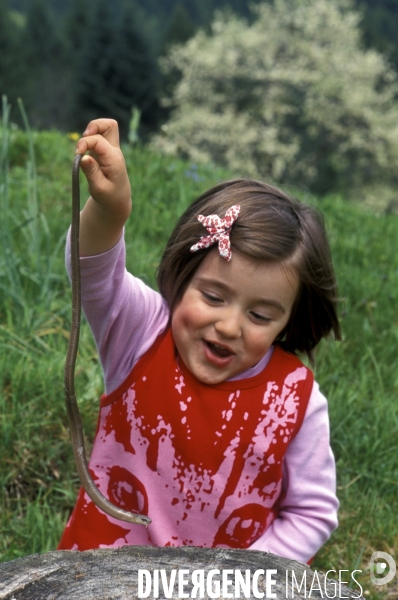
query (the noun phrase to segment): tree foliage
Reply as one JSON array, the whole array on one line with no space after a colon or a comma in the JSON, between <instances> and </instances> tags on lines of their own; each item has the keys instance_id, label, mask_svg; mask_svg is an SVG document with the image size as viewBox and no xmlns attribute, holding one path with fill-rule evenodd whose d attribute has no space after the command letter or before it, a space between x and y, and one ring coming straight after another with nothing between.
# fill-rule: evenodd
<instances>
[{"instance_id":1,"label":"tree foliage","mask_svg":"<svg viewBox=\"0 0 398 600\"><path fill-rule=\"evenodd\" d=\"M136 28L132 11L127 8L115 14L114 7L106 0L98 0L91 25L84 40L78 65L76 82L77 98L76 105L80 127L85 126L89 120L105 116L112 117L118 121L123 137L127 135L132 108L137 107L141 112L144 126L150 118L155 119L157 107L156 88L157 66L146 45Z\"/></svg>"},{"instance_id":2,"label":"tree foliage","mask_svg":"<svg viewBox=\"0 0 398 600\"><path fill-rule=\"evenodd\" d=\"M398 69L398 46L397 39L398 17L398 3L394 0L355 0L356 4L361 11L362 15L360 25L364 42L367 47L373 48L384 54L389 60L396 72Z\"/></svg>"},{"instance_id":3,"label":"tree foliage","mask_svg":"<svg viewBox=\"0 0 398 600\"><path fill-rule=\"evenodd\" d=\"M257 19L251 24L231 14L219 13L214 22L210 35L200 30L186 45L173 48L164 62L165 71L178 70L183 74L169 102L174 108L172 116L155 143L166 151L188 156L195 161L212 161L246 175L267 177L274 181L310 186L313 191L320 193L333 189L366 185L378 178L395 180L394 167L397 159L398 115L395 103L398 92L396 76L379 53L362 48L359 27L359 15L353 11L348 1L312 0L274 0L273 4L263 3L256 8Z\"/></svg>"},{"instance_id":4,"label":"tree foliage","mask_svg":"<svg viewBox=\"0 0 398 600\"><path fill-rule=\"evenodd\" d=\"M126 73L126 85L121 85L121 94L129 93L128 79L135 94L115 100L112 84L100 86L99 80L103 79L102 52L107 53L108 47L99 48L96 56L92 56L93 66L89 72L84 61L90 56L86 40L95 38L95 16L100 0L0 0L0 94L6 94L13 106L19 96L23 98L32 126L40 128L56 127L65 131L79 130L91 100L90 95L80 104L84 92L85 80L95 81L95 88L101 87L101 108L92 107L92 112L107 110L111 106L137 105L145 96L144 104L138 108L142 117L140 134L158 129L161 121L168 115L168 111L160 111L150 99L162 93L170 96L181 74L177 67L166 77L159 79L153 64L159 55L165 54L174 44L187 41L200 27L209 32L215 10L227 8L253 23L253 7L262 2L273 6L274 0L161 0L113 0L108 30L117 49L114 55L127 57L123 66L115 65L114 70ZM383 53L398 73L398 46L396 32L398 21L398 4L390 0L351 0L361 11L360 25L362 43ZM128 48L133 48L133 55L141 54L146 67L131 61L134 74L129 69ZM120 30L120 20L132 23L128 41ZM303 0L290 0L286 3L287 13L294 12L296 4ZM128 110L124 108L122 118L126 124ZM12 118L18 121L18 111L13 109ZM93 102L97 105L97 99L92 95ZM113 115L119 119L119 111ZM332 5L341 0L333 0Z\"/></svg>"},{"instance_id":5,"label":"tree foliage","mask_svg":"<svg viewBox=\"0 0 398 600\"><path fill-rule=\"evenodd\" d=\"M173 44L180 43L184 43L194 35L196 29L192 21L189 16L185 5L180 2L175 6L171 15L168 27L166 30L163 41L163 46L165 53Z\"/></svg>"},{"instance_id":6,"label":"tree foliage","mask_svg":"<svg viewBox=\"0 0 398 600\"><path fill-rule=\"evenodd\" d=\"M31 0L27 11L25 28L23 34L23 41L25 49L25 58L24 62L27 87L27 93L24 99L31 119L37 127L49 129L58 125L65 126L67 100L70 89L70 71L64 41L56 24L56 19L53 13L49 11L44 0Z\"/></svg>"},{"instance_id":7,"label":"tree foliage","mask_svg":"<svg viewBox=\"0 0 398 600\"><path fill-rule=\"evenodd\" d=\"M0 0L0 95L5 94L11 102L15 102L17 97L26 89L24 77L23 60L25 56L20 29L15 22L7 8L5 0Z\"/></svg>"}]
</instances>

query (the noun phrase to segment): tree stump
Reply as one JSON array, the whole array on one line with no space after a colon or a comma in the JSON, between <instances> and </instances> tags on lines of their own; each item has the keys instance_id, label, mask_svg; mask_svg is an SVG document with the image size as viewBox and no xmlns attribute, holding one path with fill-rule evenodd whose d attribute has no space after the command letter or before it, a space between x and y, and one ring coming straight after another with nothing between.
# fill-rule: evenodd
<instances>
[{"instance_id":1,"label":"tree stump","mask_svg":"<svg viewBox=\"0 0 398 600\"><path fill-rule=\"evenodd\" d=\"M308 565L279 557L270 553L230 549L207 549L192 547L164 548L155 547L130 546L117 549L98 549L84 552L74 551L56 551L41 555L34 555L0 564L0 600L7 600L135 600L141 598L174 598L243 598L275 598L279 600L289 598L361 598L362 591L359 585L353 590L343 585L349 578L349 572L344 572L339 584L339 573L331 573L336 580L326 579L324 574L310 569Z\"/></svg>"}]
</instances>

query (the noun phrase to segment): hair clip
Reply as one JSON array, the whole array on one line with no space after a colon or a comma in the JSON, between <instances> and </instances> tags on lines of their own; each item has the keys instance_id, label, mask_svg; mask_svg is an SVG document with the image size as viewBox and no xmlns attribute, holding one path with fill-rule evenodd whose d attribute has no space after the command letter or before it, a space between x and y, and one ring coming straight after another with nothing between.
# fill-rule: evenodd
<instances>
[{"instance_id":1,"label":"hair clip","mask_svg":"<svg viewBox=\"0 0 398 600\"><path fill-rule=\"evenodd\" d=\"M210 234L201 236L200 241L190 248L191 252L195 252L209 247L218 241L218 249L221 257L230 262L232 256L230 240L229 236L232 226L240 214L240 205L235 205L230 208L227 211L224 218L221 218L217 215L210 215L208 216L198 215L197 218L204 226Z\"/></svg>"}]
</instances>

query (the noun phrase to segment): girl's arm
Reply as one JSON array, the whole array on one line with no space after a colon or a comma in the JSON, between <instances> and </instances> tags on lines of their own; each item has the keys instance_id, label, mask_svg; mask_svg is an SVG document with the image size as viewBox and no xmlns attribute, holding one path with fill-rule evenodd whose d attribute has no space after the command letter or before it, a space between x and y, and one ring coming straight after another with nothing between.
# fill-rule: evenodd
<instances>
[{"instance_id":1,"label":"girl's arm","mask_svg":"<svg viewBox=\"0 0 398 600\"><path fill-rule=\"evenodd\" d=\"M313 557L318 550L328 539L337 526L337 511L339 503L336 494L335 463L329 440L329 423L327 401L320 391L318 385L314 383L305 418L299 431L289 447L284 460L283 473L284 496L279 508L279 515L263 535L252 545L249 549L267 551L285 557L306 562Z\"/></svg>"},{"instance_id":2,"label":"girl's arm","mask_svg":"<svg viewBox=\"0 0 398 600\"><path fill-rule=\"evenodd\" d=\"M82 295L82 307L93 334L99 354L104 375L106 393L109 394L123 382L137 361L147 350L167 326L169 315L168 306L160 295L125 270L125 248L123 236L109 252L93 256L87 256L80 259ZM70 238L68 234L66 249L66 263L69 276L71 272L70 255Z\"/></svg>"},{"instance_id":3,"label":"girl's arm","mask_svg":"<svg viewBox=\"0 0 398 600\"><path fill-rule=\"evenodd\" d=\"M82 137L77 143L76 154L84 154L81 164L81 168L87 178L90 196L81 213L80 224L80 252L82 256L90 256L105 252L114 246L122 236L123 228L131 212L131 190L123 155L120 148L118 126L116 121L109 119L99 119L90 122Z\"/></svg>"},{"instance_id":4,"label":"girl's arm","mask_svg":"<svg viewBox=\"0 0 398 600\"><path fill-rule=\"evenodd\" d=\"M94 335L103 368L107 393L116 388L126 377L135 363L168 324L168 307L159 294L128 273L125 268L125 249L123 237L123 227L131 211L131 192L124 159L119 144L118 124L109 118L91 121L77 145L76 154L83 154L88 151L81 161L81 167L86 177L91 195L81 213L80 222L80 236L82 307ZM70 276L70 240L68 235L66 250L66 262Z\"/></svg>"}]
</instances>

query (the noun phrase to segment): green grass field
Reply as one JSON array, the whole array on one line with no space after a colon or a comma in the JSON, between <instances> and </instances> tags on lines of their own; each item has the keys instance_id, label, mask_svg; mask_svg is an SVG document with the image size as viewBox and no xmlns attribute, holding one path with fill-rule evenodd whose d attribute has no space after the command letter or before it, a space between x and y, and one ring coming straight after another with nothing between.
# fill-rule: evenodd
<instances>
[{"instance_id":1,"label":"green grass field","mask_svg":"<svg viewBox=\"0 0 398 600\"><path fill-rule=\"evenodd\" d=\"M78 483L72 456L63 393L63 368L70 322L70 290L63 264L63 248L69 221L71 186L70 181L75 142L55 131L28 135L8 126L6 113L0 135L0 427L0 561L8 561L18 557L55 548L75 499ZM320 569L363 569L361 581L367 598L398 597L398 586L393 582L384 589L371 585L368 570L370 555L377 550L387 551L398 559L398 349L398 215L377 215L337 196L317 199L305 192L297 192L298 197L319 207L325 215L339 282L344 342L323 342L317 354L315 374L330 404L332 444L337 460L339 497L341 501L340 527L314 560L313 567ZM210 166L199 167L153 153L145 147L126 148L126 159L134 193L135 211L127 226L128 267L152 286L160 252L177 217L194 197L229 174ZM96 425L98 399L102 391L101 372L88 328L84 323L77 366L77 390L89 445Z\"/></svg>"}]
</instances>

